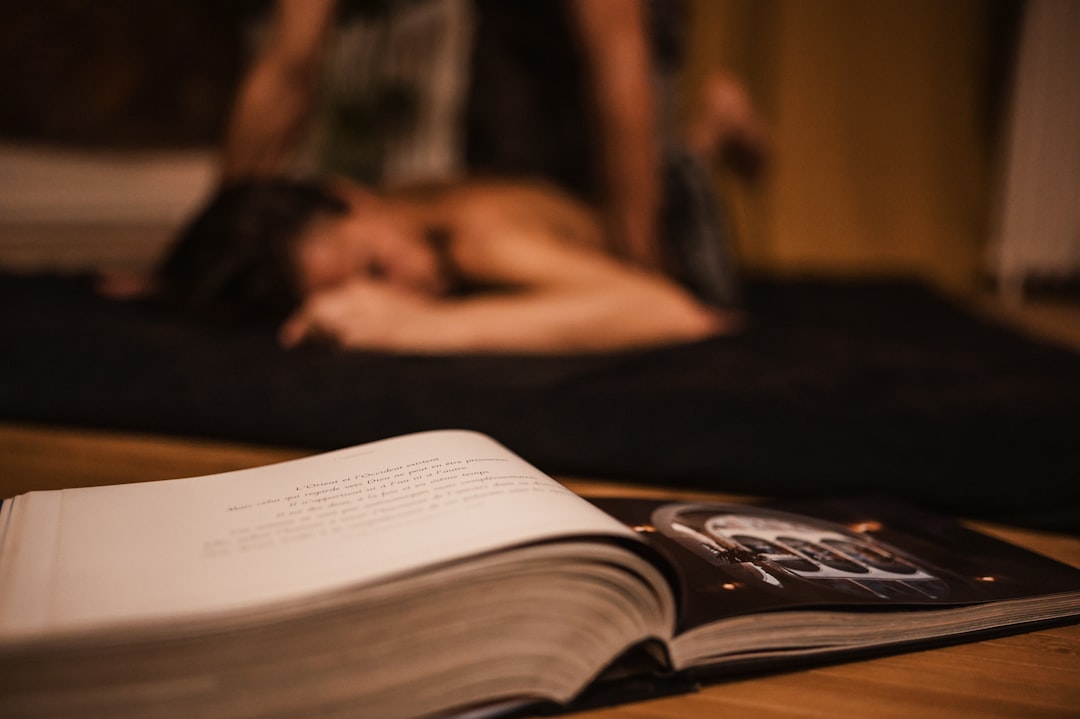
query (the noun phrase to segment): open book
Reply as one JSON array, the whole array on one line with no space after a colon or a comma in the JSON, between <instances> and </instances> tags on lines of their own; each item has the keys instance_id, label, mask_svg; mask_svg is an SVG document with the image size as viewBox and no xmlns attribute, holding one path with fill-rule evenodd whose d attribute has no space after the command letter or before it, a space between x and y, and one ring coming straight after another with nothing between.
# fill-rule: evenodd
<instances>
[{"instance_id":1,"label":"open book","mask_svg":"<svg viewBox=\"0 0 1080 719\"><path fill-rule=\"evenodd\" d=\"M439 431L399 437L284 463L205 477L21 495L0 504L0 715L7 717L330 716L407 717L464 712L516 712L540 702L563 705L598 687L617 688L645 676L684 687L702 675L938 643L1071 620L1080 615L1080 571L934 518L886 505L820 504L812 516L755 507L638 500L583 500L487 436L465 431Z\"/></svg>"}]
</instances>

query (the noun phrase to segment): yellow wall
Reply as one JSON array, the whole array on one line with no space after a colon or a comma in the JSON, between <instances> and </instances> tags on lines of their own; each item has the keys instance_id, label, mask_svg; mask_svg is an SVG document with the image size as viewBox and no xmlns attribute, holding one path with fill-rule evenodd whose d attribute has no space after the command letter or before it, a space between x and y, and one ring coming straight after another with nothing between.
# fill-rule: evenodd
<instances>
[{"instance_id":1,"label":"yellow wall","mask_svg":"<svg viewBox=\"0 0 1080 719\"><path fill-rule=\"evenodd\" d=\"M720 178L736 212L740 253L749 267L777 272L885 274L913 273L950 286L970 287L981 271L992 182L992 124L987 114L991 8L988 0L694 0L693 31L686 78L688 91L709 67L726 66L744 77L771 125L775 154L766 184L751 192Z\"/></svg>"}]
</instances>

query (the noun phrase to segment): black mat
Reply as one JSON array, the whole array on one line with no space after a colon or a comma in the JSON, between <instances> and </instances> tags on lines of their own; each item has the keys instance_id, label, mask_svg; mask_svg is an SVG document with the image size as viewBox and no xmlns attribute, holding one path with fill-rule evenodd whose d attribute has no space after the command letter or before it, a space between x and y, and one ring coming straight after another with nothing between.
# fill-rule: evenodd
<instances>
[{"instance_id":1,"label":"black mat","mask_svg":"<svg viewBox=\"0 0 1080 719\"><path fill-rule=\"evenodd\" d=\"M95 298L86 277L0 275L0 314L3 339L0 380L0 419L249 441L325 450L425 428L463 427L490 433L550 473L779 496L887 493L949 511L1075 531L1080 523L1080 357L972 317L935 294L911 284L752 283L748 296L753 323L738 337L652 351L584 357L398 357L317 350L279 351L269 327L227 332L165 319L146 307Z\"/></svg>"}]
</instances>

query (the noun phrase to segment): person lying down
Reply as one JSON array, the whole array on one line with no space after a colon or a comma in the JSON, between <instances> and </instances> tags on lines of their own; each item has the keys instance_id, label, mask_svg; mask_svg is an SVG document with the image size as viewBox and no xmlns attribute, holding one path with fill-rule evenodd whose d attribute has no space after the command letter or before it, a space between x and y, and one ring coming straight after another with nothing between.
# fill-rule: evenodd
<instances>
[{"instance_id":1,"label":"person lying down","mask_svg":"<svg viewBox=\"0 0 1080 719\"><path fill-rule=\"evenodd\" d=\"M547 186L478 180L447 186L388 192L377 191L343 180L328 185L284 180L246 182L223 188L182 232L153 276L152 291L165 305L194 316L238 321L271 319L280 323L279 338L284 347L321 342L347 349L426 354L591 352L689 342L735 330L736 314L704 304L668 277L635 267L610 253L597 216L583 205Z\"/></svg>"}]
</instances>

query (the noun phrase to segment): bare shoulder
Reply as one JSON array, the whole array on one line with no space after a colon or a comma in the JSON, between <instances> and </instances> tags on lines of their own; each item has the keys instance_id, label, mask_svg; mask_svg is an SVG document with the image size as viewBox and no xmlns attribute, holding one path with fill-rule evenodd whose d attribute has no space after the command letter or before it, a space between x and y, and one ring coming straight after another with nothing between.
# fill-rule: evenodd
<instances>
[{"instance_id":1,"label":"bare shoulder","mask_svg":"<svg viewBox=\"0 0 1080 719\"><path fill-rule=\"evenodd\" d=\"M604 249L604 238L597 211L553 185L537 181L517 181L490 179L475 179L446 190L445 196L447 212L463 230L484 232L493 229L504 235L508 231L520 231L535 235L546 235L557 241L599 249Z\"/></svg>"}]
</instances>

